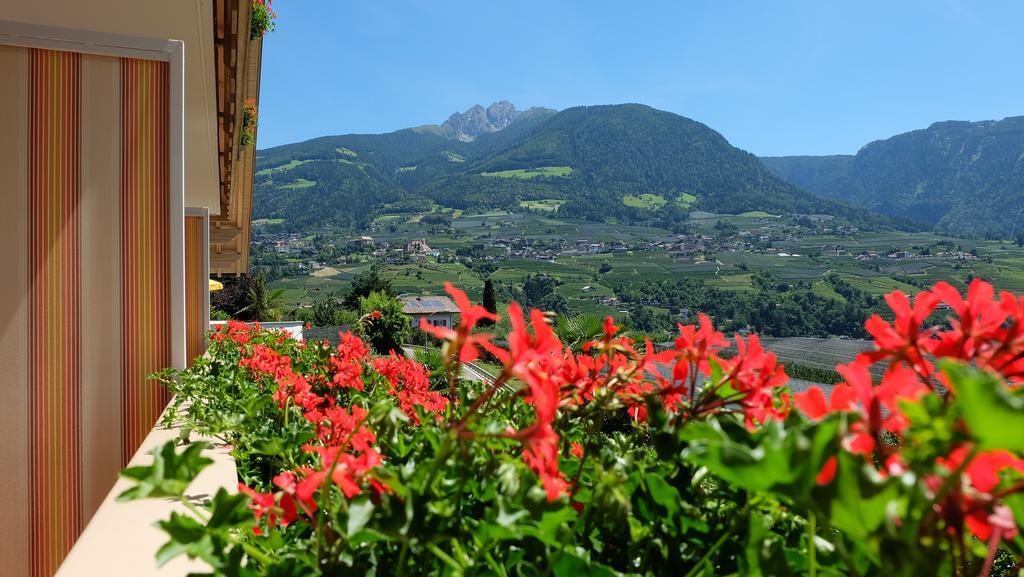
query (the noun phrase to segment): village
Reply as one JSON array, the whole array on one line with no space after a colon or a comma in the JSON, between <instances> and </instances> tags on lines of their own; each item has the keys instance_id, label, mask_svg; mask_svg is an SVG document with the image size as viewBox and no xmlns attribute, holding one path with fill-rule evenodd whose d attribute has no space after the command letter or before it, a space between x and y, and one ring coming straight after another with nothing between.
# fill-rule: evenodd
<instances>
[{"instance_id":1,"label":"village","mask_svg":"<svg viewBox=\"0 0 1024 577\"><path fill-rule=\"evenodd\" d=\"M411 236L420 231L408 231L409 236L390 234L382 238L368 235L273 233L256 230L252 244L254 252L296 274L312 274L326 267L342 267L356 263L373 262L392 265L406 264L430 259L440 263L489 263L518 260L554 263L575 257L599 255L638 255L644 253L662 253L679 264L713 263L721 253L737 253L780 257L821 256L847 259L864 264L926 259L965 263L980 259L976 250L964 251L952 243L935 242L928 246L905 247L894 244L886 249L858 249L858 228L820 226L813 228L758 218L753 227L741 228L719 221L709 229L680 234L661 234L655 237L613 241L606 238L560 238L547 234L516 234L506 228L503 236L487 231L472 235L453 232L447 237L436 235L432 238ZM814 244L821 239L829 239L824 244Z\"/></svg>"}]
</instances>

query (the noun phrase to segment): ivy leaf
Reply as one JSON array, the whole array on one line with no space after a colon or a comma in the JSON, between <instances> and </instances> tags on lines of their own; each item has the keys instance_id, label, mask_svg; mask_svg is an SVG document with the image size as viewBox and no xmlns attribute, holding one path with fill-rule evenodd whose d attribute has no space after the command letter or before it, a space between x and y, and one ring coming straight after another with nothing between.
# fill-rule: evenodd
<instances>
[{"instance_id":1,"label":"ivy leaf","mask_svg":"<svg viewBox=\"0 0 1024 577\"><path fill-rule=\"evenodd\" d=\"M136 484L119 495L117 500L122 502L145 498L160 497L180 497L200 471L214 461L200 454L209 445L205 443L197 443L190 445L180 454L175 452L175 441L169 441L155 451L152 465L131 467L122 471L121 475L126 478L135 480Z\"/></svg>"},{"instance_id":2,"label":"ivy leaf","mask_svg":"<svg viewBox=\"0 0 1024 577\"><path fill-rule=\"evenodd\" d=\"M1024 397L1014 393L993 374L952 362L942 362L942 368L956 392L957 403L962 410L963 417L972 435L983 450L1005 449L1012 451L1024 451Z\"/></svg>"},{"instance_id":3,"label":"ivy leaf","mask_svg":"<svg viewBox=\"0 0 1024 577\"><path fill-rule=\"evenodd\" d=\"M213 543L207 532L207 528L190 516L172 512L170 518L156 523L162 530L169 535L170 540L159 549L156 556L158 566L162 566L175 557L182 554L187 554L189 558L200 558L212 565L217 563Z\"/></svg>"},{"instance_id":4,"label":"ivy leaf","mask_svg":"<svg viewBox=\"0 0 1024 577\"><path fill-rule=\"evenodd\" d=\"M282 439L279 437L272 437L259 440L253 443L252 450L253 453L273 456L281 455L285 450L285 446Z\"/></svg>"},{"instance_id":5,"label":"ivy leaf","mask_svg":"<svg viewBox=\"0 0 1024 577\"><path fill-rule=\"evenodd\" d=\"M670 517L676 513L679 509L680 496L678 490L671 486L661 475L650 473L645 476L645 483L654 501L666 509Z\"/></svg>"}]
</instances>

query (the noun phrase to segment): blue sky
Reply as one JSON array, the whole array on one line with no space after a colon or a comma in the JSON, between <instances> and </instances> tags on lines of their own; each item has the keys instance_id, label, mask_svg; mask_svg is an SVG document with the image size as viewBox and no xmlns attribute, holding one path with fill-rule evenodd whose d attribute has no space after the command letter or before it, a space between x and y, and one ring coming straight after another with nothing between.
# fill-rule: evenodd
<instances>
[{"instance_id":1,"label":"blue sky","mask_svg":"<svg viewBox=\"0 0 1024 577\"><path fill-rule=\"evenodd\" d=\"M1024 3L1017 0L742 1L468 0L277 0L278 30L266 36L262 77L259 144L261 148L331 134L382 132L445 120L451 112L507 98L519 107L544 106L561 109L577 105L639 102L693 118L720 132L735 145L760 155L853 153L868 142L949 119L982 120L1024 114Z\"/></svg>"}]
</instances>

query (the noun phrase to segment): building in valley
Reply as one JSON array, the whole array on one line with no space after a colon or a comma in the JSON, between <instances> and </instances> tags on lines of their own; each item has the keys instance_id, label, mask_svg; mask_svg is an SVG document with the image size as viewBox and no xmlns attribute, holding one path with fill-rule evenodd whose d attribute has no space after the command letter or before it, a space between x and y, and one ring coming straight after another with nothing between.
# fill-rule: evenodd
<instances>
[{"instance_id":1,"label":"building in valley","mask_svg":"<svg viewBox=\"0 0 1024 577\"><path fill-rule=\"evenodd\" d=\"M399 297L403 307L403 312L411 317L413 327L418 329L421 323L420 319L425 319L430 324L434 326L449 328L454 326L459 309L452 299L446 296L423 296L403 295Z\"/></svg>"}]
</instances>

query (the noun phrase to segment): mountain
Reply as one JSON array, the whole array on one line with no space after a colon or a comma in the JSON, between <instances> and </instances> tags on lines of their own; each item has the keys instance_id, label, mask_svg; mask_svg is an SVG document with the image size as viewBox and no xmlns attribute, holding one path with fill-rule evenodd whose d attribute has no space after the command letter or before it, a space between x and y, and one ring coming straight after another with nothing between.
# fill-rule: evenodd
<instances>
[{"instance_id":1,"label":"mountain","mask_svg":"<svg viewBox=\"0 0 1024 577\"><path fill-rule=\"evenodd\" d=\"M1012 237L1024 234L1024 117L1010 117L1002 120L977 122L947 121L865 145L855 156L762 158L763 163L775 174L807 190L855 204L883 214L927 222L941 231L962 236Z\"/></svg>"},{"instance_id":2,"label":"mountain","mask_svg":"<svg viewBox=\"0 0 1024 577\"><path fill-rule=\"evenodd\" d=\"M523 200L560 200L559 217L652 224L673 228L682 224L691 208L724 213L763 211L774 213L830 214L864 222L878 222L865 211L805 191L769 172L756 157L729 144L719 133L694 120L638 104L577 107L558 112L537 108L518 113L510 103L497 103L486 109L474 107L442 126L428 125L387 134L333 136L262 150L257 152L255 218L284 218L286 227L296 229L327 225L345 227L364 225L383 212L429 211L433 205L471 210L499 208L518 211Z\"/></svg>"},{"instance_id":3,"label":"mountain","mask_svg":"<svg viewBox=\"0 0 1024 577\"><path fill-rule=\"evenodd\" d=\"M466 142L472 141L484 134L496 132L504 129L523 116L542 115L557 111L543 108L532 108L526 111L518 111L510 101L498 101L485 108L477 104L462 113L455 112L441 126L444 133L455 139Z\"/></svg>"},{"instance_id":4,"label":"mountain","mask_svg":"<svg viewBox=\"0 0 1024 577\"><path fill-rule=\"evenodd\" d=\"M762 157L761 160L772 173L804 189L829 197L835 197L839 196L838 190L845 182L849 175L854 155L829 155L827 156L798 156Z\"/></svg>"}]
</instances>

